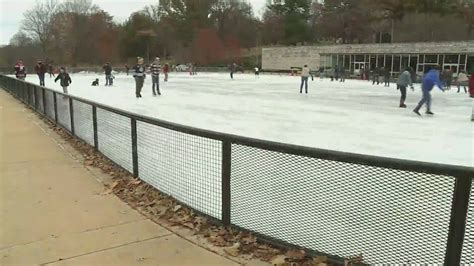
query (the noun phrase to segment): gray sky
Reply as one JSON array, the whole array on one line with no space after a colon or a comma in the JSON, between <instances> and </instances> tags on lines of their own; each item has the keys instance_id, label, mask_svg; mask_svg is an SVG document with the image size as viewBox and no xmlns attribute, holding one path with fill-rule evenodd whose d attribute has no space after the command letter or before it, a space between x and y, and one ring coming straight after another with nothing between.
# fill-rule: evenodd
<instances>
[{"instance_id":1,"label":"gray sky","mask_svg":"<svg viewBox=\"0 0 474 266\"><path fill-rule=\"evenodd\" d=\"M24 11L34 6L36 0L0 0L0 45L8 44L11 38L19 30ZM104 10L113 16L116 20L121 22L128 18L130 14L143 8L144 6L158 3L158 0L93 0L93 3L97 5ZM256 15L261 15L264 6L267 0L248 0L253 5Z\"/></svg>"}]
</instances>

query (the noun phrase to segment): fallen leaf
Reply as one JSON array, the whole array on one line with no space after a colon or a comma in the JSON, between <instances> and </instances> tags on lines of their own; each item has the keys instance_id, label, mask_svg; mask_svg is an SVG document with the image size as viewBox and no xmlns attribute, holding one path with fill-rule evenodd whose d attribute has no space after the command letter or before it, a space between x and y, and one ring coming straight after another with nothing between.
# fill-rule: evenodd
<instances>
[{"instance_id":1,"label":"fallen leaf","mask_svg":"<svg viewBox=\"0 0 474 266\"><path fill-rule=\"evenodd\" d=\"M181 205L176 205L173 209L174 213L175 212L179 211L182 207Z\"/></svg>"},{"instance_id":2,"label":"fallen leaf","mask_svg":"<svg viewBox=\"0 0 474 266\"><path fill-rule=\"evenodd\" d=\"M304 259L306 256L306 252L303 250L298 250L292 249L294 250L288 250L285 255L289 258L293 259L300 260Z\"/></svg>"},{"instance_id":3,"label":"fallen leaf","mask_svg":"<svg viewBox=\"0 0 474 266\"><path fill-rule=\"evenodd\" d=\"M235 243L233 246L224 248L224 252L231 256L236 257L239 255L240 249L239 251L240 245L240 243Z\"/></svg>"},{"instance_id":4,"label":"fallen leaf","mask_svg":"<svg viewBox=\"0 0 474 266\"><path fill-rule=\"evenodd\" d=\"M274 256L270 261L271 265L276 266L285 266L286 262L286 256L284 255L276 255L278 256Z\"/></svg>"}]
</instances>

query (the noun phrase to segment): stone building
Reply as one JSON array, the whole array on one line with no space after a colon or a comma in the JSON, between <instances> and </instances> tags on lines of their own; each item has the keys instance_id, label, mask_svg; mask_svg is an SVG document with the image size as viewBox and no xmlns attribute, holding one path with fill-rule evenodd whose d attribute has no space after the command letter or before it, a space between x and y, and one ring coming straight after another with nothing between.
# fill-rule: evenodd
<instances>
[{"instance_id":1,"label":"stone building","mask_svg":"<svg viewBox=\"0 0 474 266\"><path fill-rule=\"evenodd\" d=\"M474 73L474 41L467 41L463 42L415 43L371 44L353 44L309 46L275 47L262 48L262 68L267 71L288 71L293 67L301 67L307 63L311 69L315 70L321 67L330 68L339 67L343 67L352 75L358 75L361 69L373 69L377 67L384 67L390 70L393 76L397 76L399 72L409 66L416 70L419 75L425 72L430 66L439 65L444 69L449 68L456 73L462 70L466 70Z\"/></svg>"}]
</instances>

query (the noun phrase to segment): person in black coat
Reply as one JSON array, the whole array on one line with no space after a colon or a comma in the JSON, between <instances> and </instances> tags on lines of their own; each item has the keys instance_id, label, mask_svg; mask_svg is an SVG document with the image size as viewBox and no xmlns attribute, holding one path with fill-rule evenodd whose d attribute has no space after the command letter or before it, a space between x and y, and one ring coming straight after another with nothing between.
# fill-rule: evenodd
<instances>
[{"instance_id":1,"label":"person in black coat","mask_svg":"<svg viewBox=\"0 0 474 266\"><path fill-rule=\"evenodd\" d=\"M63 89L63 91L66 95L68 92L67 88L72 82L72 81L69 74L67 73L65 68L61 66L60 71L60 72L54 81L57 82L57 80L60 80L60 84Z\"/></svg>"},{"instance_id":2,"label":"person in black coat","mask_svg":"<svg viewBox=\"0 0 474 266\"><path fill-rule=\"evenodd\" d=\"M385 87L389 87L390 85L390 81L391 75L390 70L383 68L382 69L382 74L384 77L384 85Z\"/></svg>"},{"instance_id":3,"label":"person in black coat","mask_svg":"<svg viewBox=\"0 0 474 266\"><path fill-rule=\"evenodd\" d=\"M103 69L105 73L106 78L106 82L105 86L108 86L113 84L112 75L112 68L109 62L107 62L103 67Z\"/></svg>"},{"instance_id":4,"label":"person in black coat","mask_svg":"<svg viewBox=\"0 0 474 266\"><path fill-rule=\"evenodd\" d=\"M99 79L97 78L92 82L92 86L99 86Z\"/></svg>"}]
</instances>

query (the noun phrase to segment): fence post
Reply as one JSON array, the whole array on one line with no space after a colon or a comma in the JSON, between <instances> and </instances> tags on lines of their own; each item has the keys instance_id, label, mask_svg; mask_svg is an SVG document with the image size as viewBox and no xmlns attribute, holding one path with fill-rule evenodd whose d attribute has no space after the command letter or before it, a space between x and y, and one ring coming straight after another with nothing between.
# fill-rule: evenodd
<instances>
[{"instance_id":1,"label":"fence post","mask_svg":"<svg viewBox=\"0 0 474 266\"><path fill-rule=\"evenodd\" d=\"M53 92L54 106L55 123L58 124L58 118L57 103L57 96L56 92Z\"/></svg>"},{"instance_id":2,"label":"fence post","mask_svg":"<svg viewBox=\"0 0 474 266\"><path fill-rule=\"evenodd\" d=\"M138 178L139 174L138 167L138 159L137 140L137 129L136 120L135 118L131 118L131 126L132 152L133 172L133 176L136 178Z\"/></svg>"},{"instance_id":3,"label":"fence post","mask_svg":"<svg viewBox=\"0 0 474 266\"><path fill-rule=\"evenodd\" d=\"M221 169L222 167L221 190L222 200L221 204L222 214L222 222L225 227L231 224L231 187L230 183L231 179L231 142L228 140L222 140L222 164Z\"/></svg>"},{"instance_id":4,"label":"fence post","mask_svg":"<svg viewBox=\"0 0 474 266\"><path fill-rule=\"evenodd\" d=\"M37 89L36 86L33 86L33 93L34 97L33 95L34 99L34 106L35 110L38 110L38 98L36 92Z\"/></svg>"},{"instance_id":5,"label":"fence post","mask_svg":"<svg viewBox=\"0 0 474 266\"><path fill-rule=\"evenodd\" d=\"M43 111L44 115L48 114L46 112L46 96L45 89L43 88L41 88L42 92L43 106Z\"/></svg>"},{"instance_id":6,"label":"fence post","mask_svg":"<svg viewBox=\"0 0 474 266\"><path fill-rule=\"evenodd\" d=\"M94 141L94 146L96 151L98 151L99 146L98 141L97 116L97 109L95 105L93 105L92 108L93 123Z\"/></svg>"},{"instance_id":7,"label":"fence post","mask_svg":"<svg viewBox=\"0 0 474 266\"><path fill-rule=\"evenodd\" d=\"M460 262L463 244L469 202L469 198L472 184L472 177L456 177L451 212L449 230L446 251L445 256L444 265L460 265Z\"/></svg>"},{"instance_id":8,"label":"fence post","mask_svg":"<svg viewBox=\"0 0 474 266\"><path fill-rule=\"evenodd\" d=\"M69 97L69 109L70 115L71 131L72 135L75 135L74 121L74 117L73 113L74 109L73 105L73 101L71 97Z\"/></svg>"}]
</instances>

